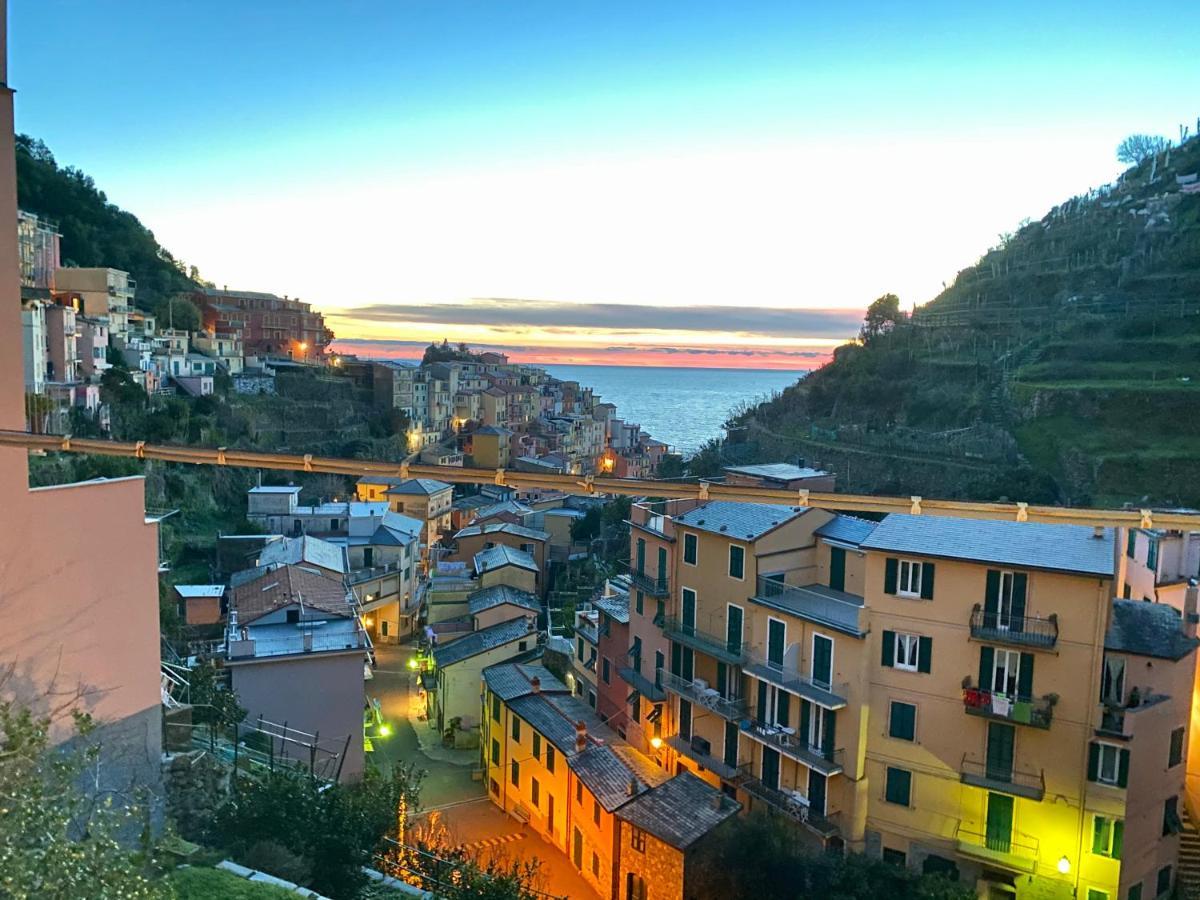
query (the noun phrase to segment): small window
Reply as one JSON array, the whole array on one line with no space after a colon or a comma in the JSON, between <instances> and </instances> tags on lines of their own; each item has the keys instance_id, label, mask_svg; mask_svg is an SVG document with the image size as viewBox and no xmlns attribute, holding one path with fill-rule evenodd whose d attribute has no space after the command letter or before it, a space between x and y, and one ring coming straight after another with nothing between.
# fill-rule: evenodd
<instances>
[{"instance_id":1,"label":"small window","mask_svg":"<svg viewBox=\"0 0 1200 900\"><path fill-rule=\"evenodd\" d=\"M510 764L510 780L512 785L519 788L520 780L520 772L519 761L513 759Z\"/></svg>"},{"instance_id":2,"label":"small window","mask_svg":"<svg viewBox=\"0 0 1200 900\"><path fill-rule=\"evenodd\" d=\"M500 745L498 739L492 738L491 756L492 764L495 765L500 765Z\"/></svg>"},{"instance_id":3,"label":"small window","mask_svg":"<svg viewBox=\"0 0 1200 900\"><path fill-rule=\"evenodd\" d=\"M635 608L638 615L644 615L644 595L642 591L637 591L635 598Z\"/></svg>"},{"instance_id":4,"label":"small window","mask_svg":"<svg viewBox=\"0 0 1200 900\"><path fill-rule=\"evenodd\" d=\"M698 556L698 542L696 534L685 533L684 538L684 542L683 563L690 565L696 565Z\"/></svg>"},{"instance_id":5,"label":"small window","mask_svg":"<svg viewBox=\"0 0 1200 900\"><path fill-rule=\"evenodd\" d=\"M596 708L596 696L595 692L589 690L588 695L588 702L590 707L594 709Z\"/></svg>"},{"instance_id":6,"label":"small window","mask_svg":"<svg viewBox=\"0 0 1200 900\"><path fill-rule=\"evenodd\" d=\"M540 784L536 778L531 778L531 798L532 806L536 809L540 807Z\"/></svg>"},{"instance_id":7,"label":"small window","mask_svg":"<svg viewBox=\"0 0 1200 900\"><path fill-rule=\"evenodd\" d=\"M729 548L729 560L728 573L730 577L740 580L744 578L744 566L745 552L743 547L731 544Z\"/></svg>"},{"instance_id":8,"label":"small window","mask_svg":"<svg viewBox=\"0 0 1200 900\"><path fill-rule=\"evenodd\" d=\"M921 594L921 579L922 567L920 561L900 560L898 566L897 594L902 597L919 598Z\"/></svg>"},{"instance_id":9,"label":"small window","mask_svg":"<svg viewBox=\"0 0 1200 900\"><path fill-rule=\"evenodd\" d=\"M913 704L896 701L890 703L889 728L889 737L907 741L915 741L915 722L917 707Z\"/></svg>"},{"instance_id":10,"label":"small window","mask_svg":"<svg viewBox=\"0 0 1200 900\"><path fill-rule=\"evenodd\" d=\"M895 657L894 668L910 671L918 671L919 661L919 636L905 633L896 633Z\"/></svg>"},{"instance_id":11,"label":"small window","mask_svg":"<svg viewBox=\"0 0 1200 900\"><path fill-rule=\"evenodd\" d=\"M631 827L630 845L633 850L644 853L646 848L646 834L642 829L635 827Z\"/></svg>"},{"instance_id":12,"label":"small window","mask_svg":"<svg viewBox=\"0 0 1200 900\"><path fill-rule=\"evenodd\" d=\"M1123 821L1095 814L1093 818L1092 845L1092 852L1097 855L1120 860L1123 841Z\"/></svg>"},{"instance_id":13,"label":"small window","mask_svg":"<svg viewBox=\"0 0 1200 900\"><path fill-rule=\"evenodd\" d=\"M1168 766L1173 767L1180 764L1183 758L1183 751L1185 732L1185 727L1180 727L1171 731Z\"/></svg>"},{"instance_id":14,"label":"small window","mask_svg":"<svg viewBox=\"0 0 1200 900\"><path fill-rule=\"evenodd\" d=\"M492 698L492 717L495 722L500 722L501 718L501 699L499 695L493 693Z\"/></svg>"},{"instance_id":15,"label":"small window","mask_svg":"<svg viewBox=\"0 0 1200 900\"><path fill-rule=\"evenodd\" d=\"M493 794L498 796L500 792L500 784L493 778L488 781L490 781L490 789Z\"/></svg>"},{"instance_id":16,"label":"small window","mask_svg":"<svg viewBox=\"0 0 1200 900\"><path fill-rule=\"evenodd\" d=\"M1109 896L1108 892L1100 889L1088 887L1087 892L1087 900L1109 900Z\"/></svg>"},{"instance_id":17,"label":"small window","mask_svg":"<svg viewBox=\"0 0 1200 900\"><path fill-rule=\"evenodd\" d=\"M1178 796L1171 796L1165 800L1164 804L1162 830L1162 836L1165 837L1177 834L1182 831L1182 824L1178 810Z\"/></svg>"},{"instance_id":18,"label":"small window","mask_svg":"<svg viewBox=\"0 0 1200 900\"><path fill-rule=\"evenodd\" d=\"M289 609L286 613L286 622L289 624L298 624L300 620L300 612L296 609Z\"/></svg>"},{"instance_id":19,"label":"small window","mask_svg":"<svg viewBox=\"0 0 1200 900\"><path fill-rule=\"evenodd\" d=\"M521 720L514 715L511 721L511 736L513 741L520 742L521 738Z\"/></svg>"},{"instance_id":20,"label":"small window","mask_svg":"<svg viewBox=\"0 0 1200 900\"><path fill-rule=\"evenodd\" d=\"M1117 785L1119 780L1121 748L1111 744L1098 743L1099 762L1097 773L1097 780L1103 784Z\"/></svg>"},{"instance_id":21,"label":"small window","mask_svg":"<svg viewBox=\"0 0 1200 900\"><path fill-rule=\"evenodd\" d=\"M911 794L911 782L912 776L910 771L888 766L886 772L885 797L887 802L903 806L910 806Z\"/></svg>"},{"instance_id":22,"label":"small window","mask_svg":"<svg viewBox=\"0 0 1200 900\"><path fill-rule=\"evenodd\" d=\"M602 660L602 679L604 683L609 684L610 682L610 660L605 656Z\"/></svg>"},{"instance_id":23,"label":"small window","mask_svg":"<svg viewBox=\"0 0 1200 900\"><path fill-rule=\"evenodd\" d=\"M556 761L555 754L555 748L551 745L548 744L546 748L546 761L545 763L547 771L552 774L555 772L555 765Z\"/></svg>"},{"instance_id":24,"label":"small window","mask_svg":"<svg viewBox=\"0 0 1200 900\"><path fill-rule=\"evenodd\" d=\"M1172 867L1168 865L1160 869L1157 874L1156 885L1156 896L1164 896L1170 892L1172 883Z\"/></svg>"},{"instance_id":25,"label":"small window","mask_svg":"<svg viewBox=\"0 0 1200 900\"><path fill-rule=\"evenodd\" d=\"M600 823L600 815L601 809L598 800L593 799L593 818L594 824L599 825Z\"/></svg>"},{"instance_id":26,"label":"small window","mask_svg":"<svg viewBox=\"0 0 1200 900\"><path fill-rule=\"evenodd\" d=\"M1126 896L1127 900L1142 900L1142 882L1138 882L1138 883L1131 885L1128 890Z\"/></svg>"},{"instance_id":27,"label":"small window","mask_svg":"<svg viewBox=\"0 0 1200 900\"><path fill-rule=\"evenodd\" d=\"M532 755L534 759L540 759L541 753L541 735L535 731L532 734Z\"/></svg>"},{"instance_id":28,"label":"small window","mask_svg":"<svg viewBox=\"0 0 1200 900\"><path fill-rule=\"evenodd\" d=\"M599 858L597 853L593 851L592 856L592 862L591 866L594 877L599 877Z\"/></svg>"},{"instance_id":29,"label":"small window","mask_svg":"<svg viewBox=\"0 0 1200 900\"><path fill-rule=\"evenodd\" d=\"M528 641L520 641L518 644L518 652L524 652L528 649L527 645Z\"/></svg>"},{"instance_id":30,"label":"small window","mask_svg":"<svg viewBox=\"0 0 1200 900\"><path fill-rule=\"evenodd\" d=\"M905 851L898 850L884 847L882 851L882 860L886 863L902 868L906 867L907 861Z\"/></svg>"}]
</instances>

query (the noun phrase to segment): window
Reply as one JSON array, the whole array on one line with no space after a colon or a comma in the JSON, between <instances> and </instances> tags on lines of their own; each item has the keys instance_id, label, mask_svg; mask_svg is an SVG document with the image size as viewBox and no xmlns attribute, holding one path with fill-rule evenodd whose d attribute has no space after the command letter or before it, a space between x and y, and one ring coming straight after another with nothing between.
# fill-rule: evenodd
<instances>
[{"instance_id":1,"label":"window","mask_svg":"<svg viewBox=\"0 0 1200 900\"><path fill-rule=\"evenodd\" d=\"M1185 732L1185 727L1180 727L1173 730L1171 734L1168 763L1168 767L1173 767L1181 763L1183 751Z\"/></svg>"},{"instance_id":2,"label":"window","mask_svg":"<svg viewBox=\"0 0 1200 900\"><path fill-rule=\"evenodd\" d=\"M593 818L594 824L598 826L600 823L600 805L595 798L593 801Z\"/></svg>"},{"instance_id":3,"label":"window","mask_svg":"<svg viewBox=\"0 0 1200 900\"><path fill-rule=\"evenodd\" d=\"M644 595L642 591L637 591L635 597L635 608L638 615L644 615Z\"/></svg>"},{"instance_id":4,"label":"window","mask_svg":"<svg viewBox=\"0 0 1200 900\"><path fill-rule=\"evenodd\" d=\"M1103 890L1095 888L1087 888L1087 900L1109 900L1109 894Z\"/></svg>"},{"instance_id":5,"label":"window","mask_svg":"<svg viewBox=\"0 0 1200 900\"><path fill-rule=\"evenodd\" d=\"M501 700L498 694L493 694L491 706L492 712L492 717L495 722L499 722L501 718Z\"/></svg>"},{"instance_id":6,"label":"window","mask_svg":"<svg viewBox=\"0 0 1200 900\"><path fill-rule=\"evenodd\" d=\"M906 855L905 851L898 850L884 847L882 851L882 858L884 862L902 868L906 867Z\"/></svg>"},{"instance_id":7,"label":"window","mask_svg":"<svg viewBox=\"0 0 1200 900\"><path fill-rule=\"evenodd\" d=\"M1117 745L1093 741L1089 746L1089 762L1088 777L1090 781L1121 787L1126 787L1129 763L1129 751Z\"/></svg>"},{"instance_id":8,"label":"window","mask_svg":"<svg viewBox=\"0 0 1200 900\"><path fill-rule=\"evenodd\" d=\"M1096 815L1093 820L1092 852L1097 855L1108 857L1115 859L1120 859L1123 840L1123 821L1109 818L1104 816Z\"/></svg>"},{"instance_id":9,"label":"window","mask_svg":"<svg viewBox=\"0 0 1200 900\"><path fill-rule=\"evenodd\" d=\"M1156 885L1156 896L1163 896L1170 892L1172 880L1172 867L1168 865L1160 869L1157 874Z\"/></svg>"},{"instance_id":10,"label":"window","mask_svg":"<svg viewBox=\"0 0 1200 900\"><path fill-rule=\"evenodd\" d=\"M607 684L610 683L610 660L605 656L602 660L602 681Z\"/></svg>"},{"instance_id":11,"label":"window","mask_svg":"<svg viewBox=\"0 0 1200 900\"><path fill-rule=\"evenodd\" d=\"M730 577L740 580L744 578L744 567L745 551L743 547L731 544L729 548L729 558L728 573Z\"/></svg>"},{"instance_id":12,"label":"window","mask_svg":"<svg viewBox=\"0 0 1200 900\"><path fill-rule=\"evenodd\" d=\"M520 773L519 762L516 760L512 760L510 764L510 780L512 785L519 788L520 778Z\"/></svg>"},{"instance_id":13,"label":"window","mask_svg":"<svg viewBox=\"0 0 1200 900\"><path fill-rule=\"evenodd\" d=\"M895 668L910 671L917 671L919 656L919 636L905 633L895 633Z\"/></svg>"},{"instance_id":14,"label":"window","mask_svg":"<svg viewBox=\"0 0 1200 900\"><path fill-rule=\"evenodd\" d=\"M1142 883L1138 881L1138 883L1131 885L1128 890L1126 896L1127 900L1142 900Z\"/></svg>"},{"instance_id":15,"label":"window","mask_svg":"<svg viewBox=\"0 0 1200 900\"><path fill-rule=\"evenodd\" d=\"M907 671L930 673L932 662L932 641L930 637L886 631L882 631L882 653L881 664L886 667L892 667Z\"/></svg>"},{"instance_id":16,"label":"window","mask_svg":"<svg viewBox=\"0 0 1200 900\"><path fill-rule=\"evenodd\" d=\"M498 796L500 792L500 786L498 782L493 778L489 779L491 792Z\"/></svg>"},{"instance_id":17,"label":"window","mask_svg":"<svg viewBox=\"0 0 1200 900\"><path fill-rule=\"evenodd\" d=\"M582 637L577 639L578 647L578 658L583 661L584 658L584 642Z\"/></svg>"},{"instance_id":18,"label":"window","mask_svg":"<svg viewBox=\"0 0 1200 900\"><path fill-rule=\"evenodd\" d=\"M535 731L532 733L532 755L534 759L540 759L541 755L541 735Z\"/></svg>"},{"instance_id":19,"label":"window","mask_svg":"<svg viewBox=\"0 0 1200 900\"><path fill-rule=\"evenodd\" d=\"M665 664L665 657L662 651L655 650L655 686L661 689L661 674Z\"/></svg>"},{"instance_id":20,"label":"window","mask_svg":"<svg viewBox=\"0 0 1200 900\"><path fill-rule=\"evenodd\" d=\"M1021 654L1017 651L997 649L993 653L993 666L990 690L995 693L1000 693L1012 697L1017 695Z\"/></svg>"},{"instance_id":21,"label":"window","mask_svg":"<svg viewBox=\"0 0 1200 900\"><path fill-rule=\"evenodd\" d=\"M889 737L907 741L915 741L915 720L917 708L914 704L896 701L890 703L889 728Z\"/></svg>"},{"instance_id":22,"label":"window","mask_svg":"<svg viewBox=\"0 0 1200 900\"><path fill-rule=\"evenodd\" d=\"M540 785L537 778L531 778L531 798L532 804L535 809L540 808Z\"/></svg>"},{"instance_id":23,"label":"window","mask_svg":"<svg viewBox=\"0 0 1200 900\"><path fill-rule=\"evenodd\" d=\"M1177 834L1182 830L1182 824L1178 810L1178 796L1170 796L1164 803L1162 834L1164 837Z\"/></svg>"},{"instance_id":24,"label":"window","mask_svg":"<svg viewBox=\"0 0 1200 900\"><path fill-rule=\"evenodd\" d=\"M583 792L582 783L577 780L575 785L576 789L575 793L576 795L576 801L577 805L582 805L582 796Z\"/></svg>"},{"instance_id":25,"label":"window","mask_svg":"<svg viewBox=\"0 0 1200 900\"><path fill-rule=\"evenodd\" d=\"M630 845L633 850L644 853L646 848L646 834L642 829L635 827L631 827Z\"/></svg>"},{"instance_id":26,"label":"window","mask_svg":"<svg viewBox=\"0 0 1200 900\"><path fill-rule=\"evenodd\" d=\"M811 678L815 684L822 685L828 688L832 686L832 664L834 644L832 639L824 635L814 634L812 642Z\"/></svg>"},{"instance_id":27,"label":"window","mask_svg":"<svg viewBox=\"0 0 1200 900\"><path fill-rule=\"evenodd\" d=\"M1157 564L1159 552L1159 542L1157 536L1150 535L1148 539L1148 545L1146 566L1152 573L1157 573Z\"/></svg>"},{"instance_id":28,"label":"window","mask_svg":"<svg viewBox=\"0 0 1200 900\"><path fill-rule=\"evenodd\" d=\"M592 871L594 877L599 877L599 858L597 853L593 850L592 857L592 861L591 865Z\"/></svg>"},{"instance_id":29,"label":"window","mask_svg":"<svg viewBox=\"0 0 1200 900\"><path fill-rule=\"evenodd\" d=\"M683 563L690 565L696 565L698 556L698 540L696 534L685 533L684 538L684 542Z\"/></svg>"},{"instance_id":30,"label":"window","mask_svg":"<svg viewBox=\"0 0 1200 900\"><path fill-rule=\"evenodd\" d=\"M921 564L915 561L905 560L900 560L898 566L898 573L897 594L904 597L917 598L921 596Z\"/></svg>"},{"instance_id":31,"label":"window","mask_svg":"<svg viewBox=\"0 0 1200 900\"><path fill-rule=\"evenodd\" d=\"M783 665L783 660L786 641L786 622L769 617L768 622L768 643L767 662L770 667L781 669Z\"/></svg>"},{"instance_id":32,"label":"window","mask_svg":"<svg viewBox=\"0 0 1200 900\"><path fill-rule=\"evenodd\" d=\"M912 775L910 771L892 767L886 767L885 800L890 803L909 807L911 798L911 783Z\"/></svg>"},{"instance_id":33,"label":"window","mask_svg":"<svg viewBox=\"0 0 1200 900\"><path fill-rule=\"evenodd\" d=\"M1119 707L1124 705L1124 687L1126 660L1122 657L1110 656L1106 655L1104 659L1104 667L1102 675L1101 696L1101 703Z\"/></svg>"},{"instance_id":34,"label":"window","mask_svg":"<svg viewBox=\"0 0 1200 900\"><path fill-rule=\"evenodd\" d=\"M300 612L296 609L289 609L286 613L286 620L287 624L297 624L300 620Z\"/></svg>"},{"instance_id":35,"label":"window","mask_svg":"<svg viewBox=\"0 0 1200 900\"><path fill-rule=\"evenodd\" d=\"M499 765L500 761L500 745L498 739L492 738L491 755L492 765Z\"/></svg>"},{"instance_id":36,"label":"window","mask_svg":"<svg viewBox=\"0 0 1200 900\"><path fill-rule=\"evenodd\" d=\"M547 771L552 774L555 772L556 753L555 748L551 745L547 745L546 750L546 759L545 763Z\"/></svg>"},{"instance_id":37,"label":"window","mask_svg":"<svg viewBox=\"0 0 1200 900\"><path fill-rule=\"evenodd\" d=\"M514 715L511 721L511 736L513 741L520 742L521 738L521 720Z\"/></svg>"},{"instance_id":38,"label":"window","mask_svg":"<svg viewBox=\"0 0 1200 900\"><path fill-rule=\"evenodd\" d=\"M627 872L626 879L626 885L625 900L646 900L647 894L645 881L643 877L632 872Z\"/></svg>"},{"instance_id":39,"label":"window","mask_svg":"<svg viewBox=\"0 0 1200 900\"><path fill-rule=\"evenodd\" d=\"M589 690L588 695L588 702L590 707L594 709L596 708L596 695L594 691Z\"/></svg>"},{"instance_id":40,"label":"window","mask_svg":"<svg viewBox=\"0 0 1200 900\"><path fill-rule=\"evenodd\" d=\"M634 636L633 644L630 649L629 655L632 659L634 672L641 673L642 651L642 640L640 636Z\"/></svg>"},{"instance_id":41,"label":"window","mask_svg":"<svg viewBox=\"0 0 1200 900\"><path fill-rule=\"evenodd\" d=\"M1126 555L1131 558L1135 557L1137 535L1137 531L1134 529L1130 529L1127 534L1127 538Z\"/></svg>"},{"instance_id":42,"label":"window","mask_svg":"<svg viewBox=\"0 0 1200 900\"><path fill-rule=\"evenodd\" d=\"M656 610L654 620L653 619L654 624L661 626L665 620L665 599L656 599Z\"/></svg>"}]
</instances>

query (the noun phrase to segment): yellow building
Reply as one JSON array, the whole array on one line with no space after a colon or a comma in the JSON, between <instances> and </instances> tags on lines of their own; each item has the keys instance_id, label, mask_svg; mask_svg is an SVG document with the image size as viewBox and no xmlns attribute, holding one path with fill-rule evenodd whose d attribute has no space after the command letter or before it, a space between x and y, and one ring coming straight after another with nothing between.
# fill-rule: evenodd
<instances>
[{"instance_id":1,"label":"yellow building","mask_svg":"<svg viewBox=\"0 0 1200 900\"><path fill-rule=\"evenodd\" d=\"M470 453L476 467L487 468L508 468L510 456L510 440L512 433L506 428L493 425L485 425L470 435Z\"/></svg>"},{"instance_id":2,"label":"yellow building","mask_svg":"<svg viewBox=\"0 0 1200 900\"><path fill-rule=\"evenodd\" d=\"M426 549L436 543L442 534L450 530L450 517L453 494L453 485L432 479L424 478L401 479L382 476L363 476L356 484L357 499L370 502L387 501L392 512L398 512L426 523L423 539Z\"/></svg>"}]
</instances>

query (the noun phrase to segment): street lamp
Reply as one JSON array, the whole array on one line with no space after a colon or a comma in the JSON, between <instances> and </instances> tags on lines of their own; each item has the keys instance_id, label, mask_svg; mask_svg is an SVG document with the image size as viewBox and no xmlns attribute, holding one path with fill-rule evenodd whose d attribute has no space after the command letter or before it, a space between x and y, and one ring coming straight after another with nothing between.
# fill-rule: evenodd
<instances>
[{"instance_id":1,"label":"street lamp","mask_svg":"<svg viewBox=\"0 0 1200 900\"><path fill-rule=\"evenodd\" d=\"M1057 869L1059 873L1065 875L1069 874L1071 866L1068 858L1065 854L1057 861Z\"/></svg>"},{"instance_id":2,"label":"street lamp","mask_svg":"<svg viewBox=\"0 0 1200 900\"><path fill-rule=\"evenodd\" d=\"M657 750L661 748L663 744L661 737L656 736L651 739L650 744L653 749Z\"/></svg>"}]
</instances>

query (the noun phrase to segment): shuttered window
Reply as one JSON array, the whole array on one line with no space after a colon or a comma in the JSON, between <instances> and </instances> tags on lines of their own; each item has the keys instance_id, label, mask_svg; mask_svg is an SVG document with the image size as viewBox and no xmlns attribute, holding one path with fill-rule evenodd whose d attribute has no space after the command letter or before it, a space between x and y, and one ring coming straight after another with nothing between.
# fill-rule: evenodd
<instances>
[{"instance_id":1,"label":"shuttered window","mask_svg":"<svg viewBox=\"0 0 1200 900\"><path fill-rule=\"evenodd\" d=\"M889 724L889 736L900 740L915 741L915 722L917 707L913 704L893 700L890 705Z\"/></svg>"}]
</instances>

